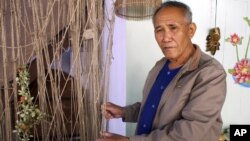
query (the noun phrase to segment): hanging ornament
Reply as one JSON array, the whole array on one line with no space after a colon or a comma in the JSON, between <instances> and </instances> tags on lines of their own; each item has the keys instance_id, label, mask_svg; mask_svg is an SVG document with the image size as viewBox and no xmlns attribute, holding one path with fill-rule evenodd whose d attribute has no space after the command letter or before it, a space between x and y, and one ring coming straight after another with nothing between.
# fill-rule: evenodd
<instances>
[{"instance_id":1,"label":"hanging ornament","mask_svg":"<svg viewBox=\"0 0 250 141\"><path fill-rule=\"evenodd\" d=\"M207 41L206 47L206 51L210 51L212 55L215 55L217 49L218 50L219 50L220 42L219 44L220 35L220 31L219 27L215 27L211 29L210 28L209 33L206 39Z\"/></svg>"},{"instance_id":2,"label":"hanging ornament","mask_svg":"<svg viewBox=\"0 0 250 141\"><path fill-rule=\"evenodd\" d=\"M219 42L221 36L220 33L220 28L218 27L216 27L217 11L217 0L216 1L215 16L215 27L210 29L206 39L207 40L206 47L206 51L210 51L212 55L215 55L216 51L219 50L220 43Z\"/></svg>"}]
</instances>

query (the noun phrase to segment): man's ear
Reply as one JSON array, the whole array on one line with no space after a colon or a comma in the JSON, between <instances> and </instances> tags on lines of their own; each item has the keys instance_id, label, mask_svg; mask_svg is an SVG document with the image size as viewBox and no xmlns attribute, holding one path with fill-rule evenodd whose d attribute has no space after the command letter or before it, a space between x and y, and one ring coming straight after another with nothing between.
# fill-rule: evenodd
<instances>
[{"instance_id":1,"label":"man's ear","mask_svg":"<svg viewBox=\"0 0 250 141\"><path fill-rule=\"evenodd\" d=\"M191 23L189 26L189 31L188 32L190 39L193 37L196 31L196 24L195 23Z\"/></svg>"}]
</instances>

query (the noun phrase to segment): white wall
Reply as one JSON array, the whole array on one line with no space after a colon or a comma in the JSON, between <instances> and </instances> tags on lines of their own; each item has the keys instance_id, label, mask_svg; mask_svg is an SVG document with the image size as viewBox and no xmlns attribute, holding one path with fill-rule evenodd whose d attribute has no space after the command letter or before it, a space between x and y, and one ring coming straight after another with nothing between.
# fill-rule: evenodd
<instances>
[{"instance_id":1,"label":"white wall","mask_svg":"<svg viewBox=\"0 0 250 141\"><path fill-rule=\"evenodd\" d=\"M218 7L220 7L217 20L222 32L221 36L222 38L221 46L223 46L222 54L218 58L223 61L223 65L226 71L228 71L228 69L232 69L237 61L236 58L236 52L235 48L230 44L222 41L231 35L231 34L236 33L240 36L244 36L242 45L238 47L239 51L239 56L241 60L244 56L245 51L247 44L248 38L250 34L250 28L247 24L242 18L247 16L250 18L250 0L218 0ZM250 112L248 107L250 107L250 87L243 87L235 83L233 79L231 74L227 73L228 74L227 79L228 86L227 91L227 97L222 111L222 115L224 122L224 126L228 126L231 124L250 124ZM250 58L250 51L248 51L248 58Z\"/></svg>"}]
</instances>

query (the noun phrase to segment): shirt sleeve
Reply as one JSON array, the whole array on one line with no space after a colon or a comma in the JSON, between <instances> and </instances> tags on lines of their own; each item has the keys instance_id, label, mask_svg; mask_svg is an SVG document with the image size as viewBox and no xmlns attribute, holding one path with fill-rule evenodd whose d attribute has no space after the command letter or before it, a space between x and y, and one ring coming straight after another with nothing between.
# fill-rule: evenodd
<instances>
[{"instance_id":1,"label":"shirt sleeve","mask_svg":"<svg viewBox=\"0 0 250 141\"><path fill-rule=\"evenodd\" d=\"M191 91L189 101L183 109L181 113L182 118L175 121L170 125L166 125L163 129L157 129L153 130L150 134L146 135L134 136L130 137L130 141L190 141L202 141L208 132L210 130L214 130L212 128L217 121L220 120L220 115L221 111L226 95L226 74L224 70L220 69L215 70L215 69L210 67L203 70L198 77ZM215 140L215 136L210 138L205 140ZM218 133L218 137L220 132L220 131L214 131ZM221 127L221 124L217 125ZM219 127L215 129L221 129Z\"/></svg>"},{"instance_id":2,"label":"shirt sleeve","mask_svg":"<svg viewBox=\"0 0 250 141\"><path fill-rule=\"evenodd\" d=\"M137 122L140 109L141 104L142 103L139 102L135 103L131 105L130 105L123 107L125 108L125 112L124 116L122 120L125 122Z\"/></svg>"}]
</instances>

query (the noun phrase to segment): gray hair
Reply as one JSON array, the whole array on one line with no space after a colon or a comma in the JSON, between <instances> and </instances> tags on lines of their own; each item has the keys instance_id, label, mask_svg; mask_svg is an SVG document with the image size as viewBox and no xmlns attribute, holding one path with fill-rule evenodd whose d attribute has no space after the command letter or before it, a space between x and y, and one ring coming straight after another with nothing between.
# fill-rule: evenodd
<instances>
[{"instance_id":1,"label":"gray hair","mask_svg":"<svg viewBox=\"0 0 250 141\"><path fill-rule=\"evenodd\" d=\"M161 4L161 6L156 9L153 15L152 19L154 20L155 17L158 12L162 9L172 7L178 8L182 9L186 16L189 23L192 23L192 12L189 6L181 2L176 1L172 1L171 0L167 1Z\"/></svg>"}]
</instances>

